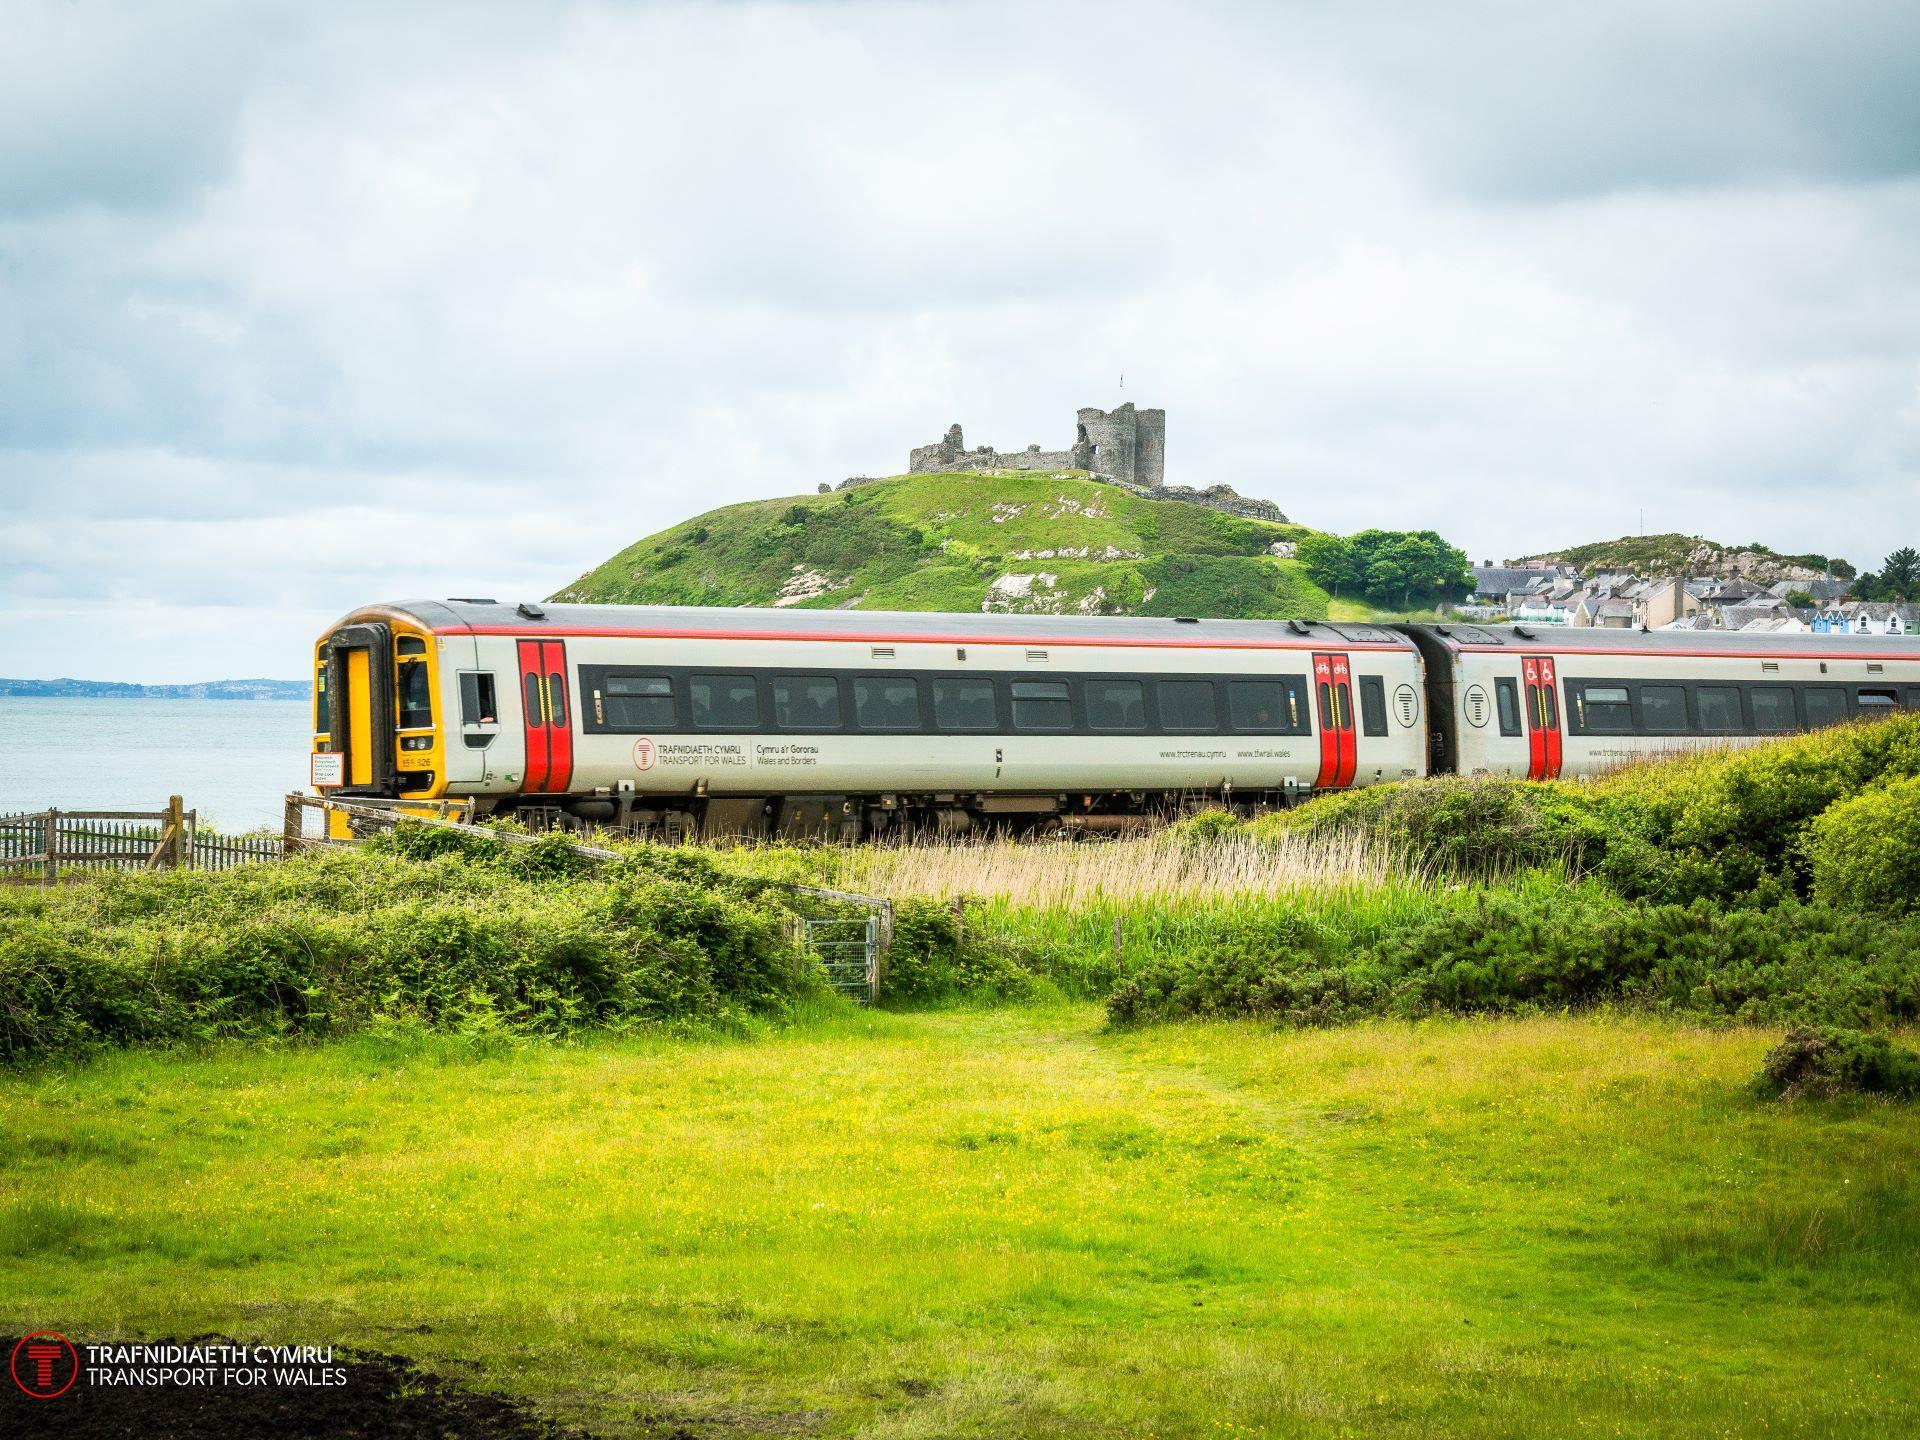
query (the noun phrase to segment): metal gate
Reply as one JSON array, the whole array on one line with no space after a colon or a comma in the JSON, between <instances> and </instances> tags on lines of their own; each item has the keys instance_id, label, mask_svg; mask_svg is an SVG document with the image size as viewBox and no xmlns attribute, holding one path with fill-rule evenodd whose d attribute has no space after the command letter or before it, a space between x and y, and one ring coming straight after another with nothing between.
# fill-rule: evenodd
<instances>
[{"instance_id":1,"label":"metal gate","mask_svg":"<svg viewBox=\"0 0 1920 1440\"><path fill-rule=\"evenodd\" d=\"M819 957L830 984L835 991L868 1004L877 1000L882 929L880 913L871 912L862 918L803 919L802 925L803 938Z\"/></svg>"}]
</instances>

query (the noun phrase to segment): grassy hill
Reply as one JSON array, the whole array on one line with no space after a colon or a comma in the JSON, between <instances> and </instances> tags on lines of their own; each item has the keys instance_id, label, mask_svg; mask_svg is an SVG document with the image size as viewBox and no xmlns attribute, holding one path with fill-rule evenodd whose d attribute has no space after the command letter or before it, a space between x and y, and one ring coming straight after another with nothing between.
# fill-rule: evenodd
<instances>
[{"instance_id":1,"label":"grassy hill","mask_svg":"<svg viewBox=\"0 0 1920 1440\"><path fill-rule=\"evenodd\" d=\"M1696 536L1669 533L1626 537L1581 545L1524 558L1543 561L1565 561L1578 567L1584 575L1613 568L1641 575L1665 575L1680 571L1689 575L1728 578L1738 575L1761 584L1822 576L1830 562L1837 578L1852 578L1856 569L1845 560L1817 554L1784 555L1760 544L1728 546Z\"/></svg>"},{"instance_id":2,"label":"grassy hill","mask_svg":"<svg viewBox=\"0 0 1920 1440\"><path fill-rule=\"evenodd\" d=\"M1305 527L1244 519L1180 501L1147 499L1077 474L906 474L823 495L742 503L707 513L635 543L550 598L576 602L976 611L984 607L1041 613L1121 613L1266 618L1354 618L1366 607L1331 601L1296 562L1270 555L1269 545L1313 533Z\"/></svg>"}]
</instances>

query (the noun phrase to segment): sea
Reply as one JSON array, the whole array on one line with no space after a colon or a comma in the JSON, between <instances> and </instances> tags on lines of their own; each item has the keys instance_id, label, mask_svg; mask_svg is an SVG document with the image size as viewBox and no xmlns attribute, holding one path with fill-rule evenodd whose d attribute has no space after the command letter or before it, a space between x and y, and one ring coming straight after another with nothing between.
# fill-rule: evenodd
<instances>
[{"instance_id":1,"label":"sea","mask_svg":"<svg viewBox=\"0 0 1920 1440\"><path fill-rule=\"evenodd\" d=\"M159 810L177 793L204 824L226 833L281 827L285 794L306 788L311 737L309 705L303 701L0 697L0 815L53 808Z\"/></svg>"}]
</instances>

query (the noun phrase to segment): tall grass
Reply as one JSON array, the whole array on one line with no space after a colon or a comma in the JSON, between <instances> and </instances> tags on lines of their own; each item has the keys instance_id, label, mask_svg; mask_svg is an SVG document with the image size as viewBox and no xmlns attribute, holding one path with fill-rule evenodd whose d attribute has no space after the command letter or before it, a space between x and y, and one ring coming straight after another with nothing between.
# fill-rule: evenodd
<instances>
[{"instance_id":1,"label":"tall grass","mask_svg":"<svg viewBox=\"0 0 1920 1440\"><path fill-rule=\"evenodd\" d=\"M1331 896L1384 888L1426 888L1428 878L1374 837L1357 832L1315 837L1297 832L1268 836L1238 830L1221 835L1166 833L1146 838L1087 844L1039 844L998 840L868 847L835 855L835 878L841 885L894 897L977 898L1019 907L1098 908L1144 904L1216 902L1233 898Z\"/></svg>"}]
</instances>

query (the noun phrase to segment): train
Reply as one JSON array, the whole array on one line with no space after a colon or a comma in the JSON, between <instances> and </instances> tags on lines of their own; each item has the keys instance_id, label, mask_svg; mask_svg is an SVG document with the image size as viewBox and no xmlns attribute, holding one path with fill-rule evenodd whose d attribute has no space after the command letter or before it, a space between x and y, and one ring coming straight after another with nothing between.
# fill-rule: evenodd
<instances>
[{"instance_id":1,"label":"train","mask_svg":"<svg viewBox=\"0 0 1920 1440\"><path fill-rule=\"evenodd\" d=\"M850 839L1011 829L1116 833L1208 806L1256 814L1329 792L1438 774L1588 778L1649 755L1734 744L1920 707L1920 645L1905 637L1567 629L1514 625L928 613L510 603L466 598L371 605L349 612L316 642L312 782L321 794L390 804L468 799L475 814L513 817L535 829L603 828L668 840L712 836Z\"/></svg>"}]
</instances>

